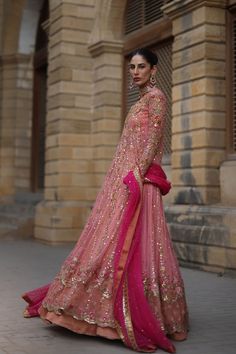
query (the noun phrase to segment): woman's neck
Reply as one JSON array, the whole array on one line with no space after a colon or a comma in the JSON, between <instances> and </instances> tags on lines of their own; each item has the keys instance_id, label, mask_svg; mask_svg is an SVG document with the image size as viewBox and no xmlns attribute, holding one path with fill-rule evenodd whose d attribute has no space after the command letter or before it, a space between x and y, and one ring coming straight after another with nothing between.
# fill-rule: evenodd
<instances>
[{"instance_id":1,"label":"woman's neck","mask_svg":"<svg viewBox=\"0 0 236 354\"><path fill-rule=\"evenodd\" d=\"M147 93L153 90L156 86L154 84L154 86L149 83L151 82L147 82L145 85L139 88L139 92L140 98L144 96Z\"/></svg>"}]
</instances>

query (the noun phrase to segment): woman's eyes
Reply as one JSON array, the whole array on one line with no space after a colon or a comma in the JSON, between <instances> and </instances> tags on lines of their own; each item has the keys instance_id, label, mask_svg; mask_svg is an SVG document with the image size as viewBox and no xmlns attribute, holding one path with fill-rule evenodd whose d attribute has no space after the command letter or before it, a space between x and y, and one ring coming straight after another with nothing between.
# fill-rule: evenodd
<instances>
[{"instance_id":1,"label":"woman's eyes","mask_svg":"<svg viewBox=\"0 0 236 354\"><path fill-rule=\"evenodd\" d=\"M146 67L147 66L140 64L142 65L137 65L139 66L137 67L142 69ZM136 68L135 67L134 65L130 65L130 69L132 70Z\"/></svg>"}]
</instances>

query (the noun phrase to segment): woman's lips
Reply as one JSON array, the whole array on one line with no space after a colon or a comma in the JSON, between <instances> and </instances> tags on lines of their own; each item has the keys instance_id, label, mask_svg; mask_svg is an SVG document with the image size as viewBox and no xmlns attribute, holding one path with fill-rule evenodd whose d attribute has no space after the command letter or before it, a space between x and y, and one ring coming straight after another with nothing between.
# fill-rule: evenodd
<instances>
[{"instance_id":1,"label":"woman's lips","mask_svg":"<svg viewBox=\"0 0 236 354\"><path fill-rule=\"evenodd\" d=\"M134 81L140 81L140 78L134 78Z\"/></svg>"}]
</instances>

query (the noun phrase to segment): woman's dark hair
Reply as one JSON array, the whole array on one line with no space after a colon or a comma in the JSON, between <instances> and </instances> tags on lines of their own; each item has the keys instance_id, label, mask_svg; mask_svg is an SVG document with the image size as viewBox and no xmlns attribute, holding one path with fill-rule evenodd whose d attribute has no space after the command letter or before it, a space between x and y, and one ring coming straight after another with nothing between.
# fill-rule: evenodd
<instances>
[{"instance_id":1,"label":"woman's dark hair","mask_svg":"<svg viewBox=\"0 0 236 354\"><path fill-rule=\"evenodd\" d=\"M150 50L146 48L137 48L139 49L135 49L129 56L129 60L130 62L134 55L140 55L144 58L145 58L147 62L151 65L151 68L158 63L158 58L156 54Z\"/></svg>"}]
</instances>

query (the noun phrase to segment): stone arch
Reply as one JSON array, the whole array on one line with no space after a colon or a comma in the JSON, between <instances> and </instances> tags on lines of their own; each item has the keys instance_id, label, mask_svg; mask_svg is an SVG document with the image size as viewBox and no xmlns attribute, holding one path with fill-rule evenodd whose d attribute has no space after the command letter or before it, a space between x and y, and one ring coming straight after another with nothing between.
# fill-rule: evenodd
<instances>
[{"instance_id":1,"label":"stone arch","mask_svg":"<svg viewBox=\"0 0 236 354\"><path fill-rule=\"evenodd\" d=\"M40 10L42 6L43 2L43 0L26 0L26 3L24 7L21 19L21 26L19 35L18 48L18 52L24 54L30 54L34 49L36 34L39 18L40 14Z\"/></svg>"},{"instance_id":2,"label":"stone arch","mask_svg":"<svg viewBox=\"0 0 236 354\"><path fill-rule=\"evenodd\" d=\"M3 38L1 61L1 109L0 114L1 118L0 131L1 142L0 149L1 166L0 173L1 194L13 195L17 192L30 190L30 159L31 137L32 97L32 87L33 83L32 70L32 55L34 48L37 26L43 0L23 0L15 1L11 0L4 3L4 15Z\"/></svg>"},{"instance_id":3,"label":"stone arch","mask_svg":"<svg viewBox=\"0 0 236 354\"><path fill-rule=\"evenodd\" d=\"M96 7L95 14L96 12L96 17L92 33L91 32L90 43L92 44L103 40L114 41L114 40L118 41L122 40L123 31L123 27L124 13L126 8L127 0L100 0L96 2Z\"/></svg>"},{"instance_id":4,"label":"stone arch","mask_svg":"<svg viewBox=\"0 0 236 354\"><path fill-rule=\"evenodd\" d=\"M6 55L18 53L23 54L30 54L34 49L35 38L41 7L44 0L20 0L18 1L9 1L5 6L5 10L6 18L4 26L5 30L4 31L3 54Z\"/></svg>"},{"instance_id":5,"label":"stone arch","mask_svg":"<svg viewBox=\"0 0 236 354\"><path fill-rule=\"evenodd\" d=\"M17 53L18 44L20 28L21 26L21 19L24 6L26 0L12 1L13 0L4 3L4 17L5 17L3 29L3 47L2 54L5 55L9 55Z\"/></svg>"}]
</instances>

